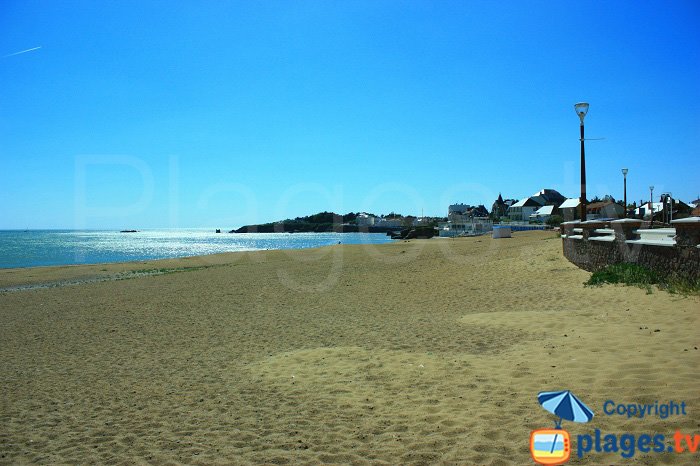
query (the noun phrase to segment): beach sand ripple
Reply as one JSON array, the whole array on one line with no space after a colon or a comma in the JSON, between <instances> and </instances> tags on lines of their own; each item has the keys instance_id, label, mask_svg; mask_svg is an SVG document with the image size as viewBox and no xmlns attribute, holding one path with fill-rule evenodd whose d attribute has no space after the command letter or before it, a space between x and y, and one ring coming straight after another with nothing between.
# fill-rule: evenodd
<instances>
[{"instance_id":1,"label":"beach sand ripple","mask_svg":"<svg viewBox=\"0 0 700 466\"><path fill-rule=\"evenodd\" d=\"M531 464L527 442L532 429L553 426L554 417L538 406L538 391L570 389L597 413L592 424L563 423L573 437L599 429L605 433L700 433L700 366L699 299L632 287L583 287L588 275L562 258L560 240L547 232L523 232L510 239L473 238L402 242L386 245L339 245L315 250L242 253L143 263L2 271L0 288L52 283L52 287L0 292L0 463L199 464L456 464L492 465ZM600 409L607 398L630 404L685 400L690 414L682 417L633 419L604 415ZM639 454L627 461L613 453L598 453L582 460L573 456L569 464L697 464L697 454Z\"/></svg>"}]
</instances>

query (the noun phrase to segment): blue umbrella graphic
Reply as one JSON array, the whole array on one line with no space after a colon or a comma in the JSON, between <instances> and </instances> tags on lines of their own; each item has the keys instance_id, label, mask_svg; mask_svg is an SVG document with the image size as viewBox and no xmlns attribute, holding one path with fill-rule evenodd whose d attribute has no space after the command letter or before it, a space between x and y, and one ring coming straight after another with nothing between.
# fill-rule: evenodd
<instances>
[{"instance_id":1,"label":"blue umbrella graphic","mask_svg":"<svg viewBox=\"0 0 700 466\"><path fill-rule=\"evenodd\" d=\"M559 420L556 424L556 429L561 429L562 418L570 421L583 423L588 422L593 418L594 414L590 408L589 408L568 390L565 391L543 392L538 393L538 400L544 409L558 416ZM552 445L552 452L555 446L558 435L555 435Z\"/></svg>"}]
</instances>

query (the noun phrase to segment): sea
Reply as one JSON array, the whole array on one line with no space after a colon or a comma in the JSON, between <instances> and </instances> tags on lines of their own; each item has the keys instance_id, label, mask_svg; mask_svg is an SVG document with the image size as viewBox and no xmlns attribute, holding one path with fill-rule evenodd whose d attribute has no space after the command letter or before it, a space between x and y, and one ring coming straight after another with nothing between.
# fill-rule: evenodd
<instances>
[{"instance_id":1,"label":"sea","mask_svg":"<svg viewBox=\"0 0 700 466\"><path fill-rule=\"evenodd\" d=\"M186 257L227 252L250 251L274 249L299 249L319 247L337 244L378 244L391 242L390 238L383 234L361 233L249 233L240 234L217 233L212 229L158 229L127 233L111 230L100 231L94 230L10 230L0 231L0 268L11 268L104 263Z\"/></svg>"}]
</instances>

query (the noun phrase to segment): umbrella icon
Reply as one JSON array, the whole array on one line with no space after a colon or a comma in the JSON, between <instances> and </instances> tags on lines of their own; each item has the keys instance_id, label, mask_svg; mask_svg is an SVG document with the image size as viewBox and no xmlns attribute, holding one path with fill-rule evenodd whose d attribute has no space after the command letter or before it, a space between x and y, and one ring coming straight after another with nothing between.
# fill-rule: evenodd
<instances>
[{"instance_id":1,"label":"umbrella icon","mask_svg":"<svg viewBox=\"0 0 700 466\"><path fill-rule=\"evenodd\" d=\"M590 408L589 408L568 390L563 391L549 392L540 392L537 399L544 409L558 416L559 420L556 424L556 428L560 430L562 418L570 421L583 423L588 422L593 418L594 414Z\"/></svg>"},{"instance_id":2,"label":"umbrella icon","mask_svg":"<svg viewBox=\"0 0 700 466\"><path fill-rule=\"evenodd\" d=\"M561 429L562 418L570 421L583 423L588 422L593 418L594 414L590 408L589 408L569 391L546 392L540 392L537 399L543 408L559 417L559 421L555 423L555 429ZM555 433L549 453L553 453L557 444L558 434ZM564 431L564 437L569 434Z\"/></svg>"}]
</instances>

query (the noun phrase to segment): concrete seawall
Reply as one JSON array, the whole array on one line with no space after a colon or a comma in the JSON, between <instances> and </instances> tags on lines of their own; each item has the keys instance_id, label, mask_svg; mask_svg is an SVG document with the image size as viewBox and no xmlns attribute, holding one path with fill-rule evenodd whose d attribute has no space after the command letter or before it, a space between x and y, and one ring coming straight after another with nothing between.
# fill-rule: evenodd
<instances>
[{"instance_id":1,"label":"concrete seawall","mask_svg":"<svg viewBox=\"0 0 700 466\"><path fill-rule=\"evenodd\" d=\"M595 272L609 265L621 263L634 263L653 270L665 277L679 277L694 280L700 279L700 217L691 217L684 219L672 221L672 228L648 229L648 223L640 220L628 219L609 221L599 221L593 220L584 222L576 221L563 223L561 227L564 257L584 270Z\"/></svg>"}]
</instances>

